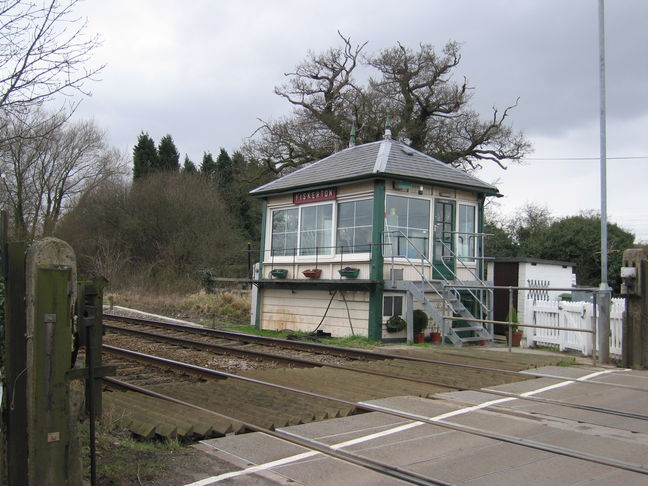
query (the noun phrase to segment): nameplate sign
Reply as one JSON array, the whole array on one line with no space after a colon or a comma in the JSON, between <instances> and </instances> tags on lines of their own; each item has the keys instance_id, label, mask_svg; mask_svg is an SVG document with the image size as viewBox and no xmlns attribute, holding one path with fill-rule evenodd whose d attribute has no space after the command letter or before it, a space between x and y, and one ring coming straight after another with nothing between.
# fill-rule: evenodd
<instances>
[{"instance_id":1,"label":"nameplate sign","mask_svg":"<svg viewBox=\"0 0 648 486\"><path fill-rule=\"evenodd\" d=\"M337 187L329 188L293 193L293 203L296 204L308 203L324 201L331 200L335 200L337 195Z\"/></svg>"}]
</instances>

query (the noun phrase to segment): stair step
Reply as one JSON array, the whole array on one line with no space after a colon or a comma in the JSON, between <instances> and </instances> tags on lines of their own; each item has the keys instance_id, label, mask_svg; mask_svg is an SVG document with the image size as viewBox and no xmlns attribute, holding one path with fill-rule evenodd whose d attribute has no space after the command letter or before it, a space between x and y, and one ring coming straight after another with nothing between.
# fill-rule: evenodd
<instances>
[{"instance_id":1,"label":"stair step","mask_svg":"<svg viewBox=\"0 0 648 486\"><path fill-rule=\"evenodd\" d=\"M491 340L488 338L482 337L476 336L478 337L459 338L463 341L461 342L471 342L482 341Z\"/></svg>"},{"instance_id":2,"label":"stair step","mask_svg":"<svg viewBox=\"0 0 648 486\"><path fill-rule=\"evenodd\" d=\"M453 330L456 332L475 331L480 331L485 329L481 326L471 326L467 327L453 327Z\"/></svg>"}]
</instances>

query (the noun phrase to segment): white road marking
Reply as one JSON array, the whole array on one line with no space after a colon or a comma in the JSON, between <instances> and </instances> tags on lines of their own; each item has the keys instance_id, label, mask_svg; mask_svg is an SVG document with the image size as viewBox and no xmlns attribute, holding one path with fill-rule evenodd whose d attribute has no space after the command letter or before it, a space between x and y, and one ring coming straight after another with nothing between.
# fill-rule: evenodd
<instances>
[{"instance_id":1,"label":"white road marking","mask_svg":"<svg viewBox=\"0 0 648 486\"><path fill-rule=\"evenodd\" d=\"M321 453L314 451L310 451L270 462L204 479L196 482L186 484L183 486L208 486L232 478L255 473L315 456ZM416 421L388 429L384 431L357 438L330 446L333 449L338 449L384 437L426 424L426 422ZM516 400L518 397L511 397L489 401L475 406L467 407L425 419L427 420L440 422L448 418L468 413L502 403ZM571 379L558 383L520 394L519 397L525 397L537 394L605 374L623 370L610 369L591 373L579 378ZM387 411L403 412L398 410L369 404Z\"/></svg>"}]
</instances>

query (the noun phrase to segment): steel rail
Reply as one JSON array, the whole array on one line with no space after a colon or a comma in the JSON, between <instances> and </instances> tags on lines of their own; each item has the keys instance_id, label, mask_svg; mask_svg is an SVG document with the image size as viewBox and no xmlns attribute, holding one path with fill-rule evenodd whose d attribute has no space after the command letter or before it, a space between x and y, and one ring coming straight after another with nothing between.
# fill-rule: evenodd
<instances>
[{"instance_id":1,"label":"steel rail","mask_svg":"<svg viewBox=\"0 0 648 486\"><path fill-rule=\"evenodd\" d=\"M335 458L412 484L427 486L431 485L450 486L453 484L438 479L425 476L361 456L336 449L320 442L290 433L283 432L279 430L273 430L231 417L219 413L154 391L113 378L105 377L103 381L121 388L130 390L197 410L223 419L242 424L246 429L273 437L328 455Z\"/></svg>"},{"instance_id":2,"label":"steel rail","mask_svg":"<svg viewBox=\"0 0 648 486\"><path fill-rule=\"evenodd\" d=\"M204 328L181 324L118 316L104 313L104 317L114 320L158 327L181 330L187 332L214 336L230 340L236 340L242 342L276 346L297 351L308 351L316 353L323 353L346 358L387 359L376 353L365 355L363 351L356 350L349 348L342 348L314 343L306 343L301 341L297 341L223 330Z\"/></svg>"},{"instance_id":3,"label":"steel rail","mask_svg":"<svg viewBox=\"0 0 648 486\"><path fill-rule=\"evenodd\" d=\"M156 334L141 330L122 328L118 326L104 325L106 329L122 331L130 334L139 335L180 345L189 345L208 350L255 359L259 358L269 361L280 361L292 364L296 364L306 367L325 367L395 379L436 386L462 391L472 391L533 402L564 407L640 420L648 420L648 415L637 414L618 410L592 406L539 397L523 396L519 394L489 389L476 388L449 384L437 381L372 370L329 363L323 363L300 358L287 357L264 352L249 350L244 350L186 339ZM494 406L485 408L498 409L499 407ZM593 425L602 425L596 423L584 422Z\"/></svg>"},{"instance_id":4,"label":"steel rail","mask_svg":"<svg viewBox=\"0 0 648 486\"><path fill-rule=\"evenodd\" d=\"M438 365L499 373L517 376L568 380L594 386L607 386L643 392L648 392L648 388L602 381L590 381L543 373L536 373L529 371L518 371L437 360L426 358L339 347L314 343L307 343L263 336L254 335L229 331L195 327L187 325L118 316L104 313L104 316L110 319L161 327L166 327L183 330L190 332L218 336L223 338L268 345L272 345L288 349L318 353L324 353L339 357L382 360L387 359L397 359L434 364Z\"/></svg>"},{"instance_id":5,"label":"steel rail","mask_svg":"<svg viewBox=\"0 0 648 486\"><path fill-rule=\"evenodd\" d=\"M532 449L539 450L585 461L641 474L648 475L648 470L638 465L586 453L548 444L498 433L463 425L453 423L440 419L429 418L406 412L348 400L328 395L320 394L296 388L219 371L188 364L109 346L103 345L104 349L162 364L166 366L181 367L206 376L215 376L223 378L232 379L321 399L329 400L351 406L361 410L383 413L448 429L512 444Z\"/></svg>"},{"instance_id":6,"label":"steel rail","mask_svg":"<svg viewBox=\"0 0 648 486\"><path fill-rule=\"evenodd\" d=\"M261 359L269 361L281 361L290 364L303 364L311 367L315 362L284 356L258 351L239 349L230 346L220 345L163 335L141 330L125 328L117 326L109 325L104 324L104 328L112 331L123 332L129 334L138 335L153 339L167 342L179 345L189 345L195 348L202 348L203 350L216 351L225 354L233 355L244 358L249 358L257 360Z\"/></svg>"}]
</instances>

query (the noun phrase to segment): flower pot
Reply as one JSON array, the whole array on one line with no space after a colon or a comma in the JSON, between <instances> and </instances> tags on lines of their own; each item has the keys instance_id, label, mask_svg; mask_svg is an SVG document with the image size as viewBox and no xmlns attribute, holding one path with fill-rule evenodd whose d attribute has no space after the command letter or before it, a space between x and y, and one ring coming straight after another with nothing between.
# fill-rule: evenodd
<instances>
[{"instance_id":1,"label":"flower pot","mask_svg":"<svg viewBox=\"0 0 648 486\"><path fill-rule=\"evenodd\" d=\"M360 270L359 268L345 268L337 270L342 277L351 278L357 278L359 274Z\"/></svg>"},{"instance_id":2,"label":"flower pot","mask_svg":"<svg viewBox=\"0 0 648 486\"><path fill-rule=\"evenodd\" d=\"M308 278L312 279L316 279L320 277L323 270L319 269L307 269L302 272L303 275Z\"/></svg>"},{"instance_id":3,"label":"flower pot","mask_svg":"<svg viewBox=\"0 0 648 486\"><path fill-rule=\"evenodd\" d=\"M287 277L288 273L288 269L274 269L270 271L270 276L273 278L283 279Z\"/></svg>"},{"instance_id":4,"label":"flower pot","mask_svg":"<svg viewBox=\"0 0 648 486\"><path fill-rule=\"evenodd\" d=\"M512 347L519 347L523 333L521 330L516 330L518 331L513 331L511 337L511 343L510 343ZM508 332L507 335L507 340L509 339L508 336Z\"/></svg>"},{"instance_id":5,"label":"flower pot","mask_svg":"<svg viewBox=\"0 0 648 486\"><path fill-rule=\"evenodd\" d=\"M414 343L424 343L425 341L425 334L423 333L417 333L413 335L414 339Z\"/></svg>"},{"instance_id":6,"label":"flower pot","mask_svg":"<svg viewBox=\"0 0 648 486\"><path fill-rule=\"evenodd\" d=\"M431 332L430 335L431 339L431 342L436 343L440 343L441 341L441 333L439 332Z\"/></svg>"}]
</instances>

